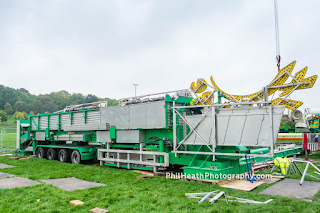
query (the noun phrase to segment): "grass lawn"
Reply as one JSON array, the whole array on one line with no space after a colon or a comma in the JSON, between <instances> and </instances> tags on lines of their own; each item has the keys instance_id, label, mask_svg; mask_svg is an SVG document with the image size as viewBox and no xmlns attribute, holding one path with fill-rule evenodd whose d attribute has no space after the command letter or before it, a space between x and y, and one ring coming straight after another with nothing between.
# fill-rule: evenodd
<instances>
[{"instance_id":1,"label":"grass lawn","mask_svg":"<svg viewBox=\"0 0 320 213\"><path fill-rule=\"evenodd\" d=\"M0 124L0 128L13 127L11 126L16 127L16 123L13 115L9 115L8 118L8 120L7 121L2 123L1 121Z\"/></svg>"},{"instance_id":2,"label":"grass lawn","mask_svg":"<svg viewBox=\"0 0 320 213\"><path fill-rule=\"evenodd\" d=\"M320 159L320 151L316 151L312 152L312 154L308 154L307 157L310 159ZM296 156L300 158L305 158L305 154L302 155Z\"/></svg>"},{"instance_id":3,"label":"grass lawn","mask_svg":"<svg viewBox=\"0 0 320 213\"><path fill-rule=\"evenodd\" d=\"M8 121L3 123L3 125L0 121L0 134L3 129L3 150L6 151L11 151L15 149L16 147L16 125L13 115L9 115L8 120ZM1 134L0 136L1 138ZM0 150L1 152L1 148ZM1 143L1 140L0 142ZM0 145L1 147L1 144Z\"/></svg>"},{"instance_id":4,"label":"grass lawn","mask_svg":"<svg viewBox=\"0 0 320 213\"><path fill-rule=\"evenodd\" d=\"M101 167L97 165L78 165L40 159L11 160L5 156L0 158L0 163L15 165L15 168L1 169L1 171L38 181L43 179L56 178L75 177L84 180L107 184L106 186L69 192L61 190L53 185L44 184L28 187L9 189L0 189L0 206L1 212L86 212L90 209L97 207L108 209L112 212L226 212L319 212L320 206L320 192L313 197L313 202L276 196L261 195L257 193L268 186L263 185L251 192L245 192L229 189L221 188L216 185L201 183L167 179L164 177L157 177L144 179L134 178L140 174L129 170L106 167ZM203 192L208 192L213 190L222 190L226 191L228 195L261 201L265 201L272 198L274 201L266 205L242 204L234 202L227 204L223 199L213 204L206 202L202 204L198 204L198 200L185 197L184 193ZM86 203L82 206L73 207L69 205L69 200L80 200ZM40 198L40 202L36 201Z\"/></svg>"},{"instance_id":5,"label":"grass lawn","mask_svg":"<svg viewBox=\"0 0 320 213\"><path fill-rule=\"evenodd\" d=\"M7 133L3 134L3 150L9 152L7 151L12 151L16 149L16 134L15 132L13 133Z\"/></svg>"}]
</instances>

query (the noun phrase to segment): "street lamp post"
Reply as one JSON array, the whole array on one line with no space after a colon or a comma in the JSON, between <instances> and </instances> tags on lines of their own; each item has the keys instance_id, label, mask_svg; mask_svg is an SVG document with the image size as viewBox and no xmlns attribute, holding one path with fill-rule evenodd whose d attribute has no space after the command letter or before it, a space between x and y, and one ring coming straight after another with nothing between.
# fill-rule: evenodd
<instances>
[{"instance_id":1,"label":"street lamp post","mask_svg":"<svg viewBox=\"0 0 320 213\"><path fill-rule=\"evenodd\" d=\"M136 96L136 91L138 84L133 84L133 85L135 88L135 98Z\"/></svg>"}]
</instances>

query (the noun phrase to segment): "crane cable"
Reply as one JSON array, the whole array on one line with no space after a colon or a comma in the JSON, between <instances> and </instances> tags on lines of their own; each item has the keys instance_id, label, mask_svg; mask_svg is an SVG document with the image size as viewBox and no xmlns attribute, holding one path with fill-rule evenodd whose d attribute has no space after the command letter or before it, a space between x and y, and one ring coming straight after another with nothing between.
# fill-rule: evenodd
<instances>
[{"instance_id":1,"label":"crane cable","mask_svg":"<svg viewBox=\"0 0 320 213\"><path fill-rule=\"evenodd\" d=\"M281 59L280 52L280 47L279 32L278 15L278 5L277 0L274 0L274 7L275 23L275 33L276 49L276 56L278 71L280 70L280 63Z\"/></svg>"}]
</instances>

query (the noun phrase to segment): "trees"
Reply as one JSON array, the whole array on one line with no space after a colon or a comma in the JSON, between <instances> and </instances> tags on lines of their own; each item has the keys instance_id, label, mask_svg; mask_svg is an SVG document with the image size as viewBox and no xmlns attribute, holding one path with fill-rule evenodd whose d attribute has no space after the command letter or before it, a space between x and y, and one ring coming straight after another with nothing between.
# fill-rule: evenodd
<instances>
[{"instance_id":1,"label":"trees","mask_svg":"<svg viewBox=\"0 0 320 213\"><path fill-rule=\"evenodd\" d=\"M14 112L14 111L10 103L9 102L5 102L7 103L4 105L4 111L9 115L13 114Z\"/></svg>"},{"instance_id":2,"label":"trees","mask_svg":"<svg viewBox=\"0 0 320 213\"><path fill-rule=\"evenodd\" d=\"M74 93L70 95L70 100L69 105L74 105L83 103L87 103L86 102L84 95L80 93Z\"/></svg>"},{"instance_id":3,"label":"trees","mask_svg":"<svg viewBox=\"0 0 320 213\"><path fill-rule=\"evenodd\" d=\"M7 102L11 104L11 105L15 105L14 104L18 99L17 91L15 89L7 87L5 87L1 85L0 88L0 109L4 109L4 106Z\"/></svg>"},{"instance_id":4,"label":"trees","mask_svg":"<svg viewBox=\"0 0 320 213\"><path fill-rule=\"evenodd\" d=\"M30 109L32 109L32 110L35 114L48 112L53 113L51 112L57 111L58 107L54 102L54 101L52 98L47 95L39 95L30 105Z\"/></svg>"},{"instance_id":5,"label":"trees","mask_svg":"<svg viewBox=\"0 0 320 213\"><path fill-rule=\"evenodd\" d=\"M96 102L100 100L105 100L107 99L102 99L92 94L84 95L80 93L73 93L71 94L64 90L57 92L53 92L49 94L43 95L34 95L30 94L28 90L22 88L18 89L15 89L1 85L0 86L0 110L4 110L7 114L7 116L16 112L24 112L28 113L32 111L35 114L48 112L51 113L55 111L64 109L66 106L87 103ZM109 106L113 106L118 104L118 101L115 99L109 99L107 98Z\"/></svg>"},{"instance_id":6,"label":"trees","mask_svg":"<svg viewBox=\"0 0 320 213\"><path fill-rule=\"evenodd\" d=\"M66 91L63 90L58 92L53 92L48 95L54 100L54 102L57 106L59 110L60 110L64 108L69 105L70 105L70 94Z\"/></svg>"},{"instance_id":7,"label":"trees","mask_svg":"<svg viewBox=\"0 0 320 213\"><path fill-rule=\"evenodd\" d=\"M88 103L95 102L99 101L99 98L97 96L90 94L88 94L85 98L85 103Z\"/></svg>"},{"instance_id":8,"label":"trees","mask_svg":"<svg viewBox=\"0 0 320 213\"><path fill-rule=\"evenodd\" d=\"M119 101L115 99L106 98L107 103L108 101L108 106L117 106L119 103Z\"/></svg>"},{"instance_id":9,"label":"trees","mask_svg":"<svg viewBox=\"0 0 320 213\"><path fill-rule=\"evenodd\" d=\"M27 103L24 101L17 101L14 105L14 107L13 107L15 111L21 112L26 111L24 112L29 112L29 108Z\"/></svg>"},{"instance_id":10,"label":"trees","mask_svg":"<svg viewBox=\"0 0 320 213\"><path fill-rule=\"evenodd\" d=\"M15 120L28 120L29 118L28 114L25 112L15 112L14 115Z\"/></svg>"},{"instance_id":11,"label":"trees","mask_svg":"<svg viewBox=\"0 0 320 213\"><path fill-rule=\"evenodd\" d=\"M29 115L25 112L22 112L23 116L23 120L28 120L29 119Z\"/></svg>"},{"instance_id":12,"label":"trees","mask_svg":"<svg viewBox=\"0 0 320 213\"><path fill-rule=\"evenodd\" d=\"M14 119L17 120L23 120L24 117L22 112L15 112L14 115Z\"/></svg>"},{"instance_id":13,"label":"trees","mask_svg":"<svg viewBox=\"0 0 320 213\"><path fill-rule=\"evenodd\" d=\"M2 123L2 125L4 121L5 123L8 119L8 116L6 112L2 110L0 110L0 120Z\"/></svg>"}]
</instances>

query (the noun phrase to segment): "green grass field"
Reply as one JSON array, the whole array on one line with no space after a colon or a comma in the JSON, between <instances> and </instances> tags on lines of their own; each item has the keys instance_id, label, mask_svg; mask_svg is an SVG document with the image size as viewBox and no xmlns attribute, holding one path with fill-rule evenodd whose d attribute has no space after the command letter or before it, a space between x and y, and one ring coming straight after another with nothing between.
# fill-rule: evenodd
<instances>
[{"instance_id":1,"label":"green grass field","mask_svg":"<svg viewBox=\"0 0 320 213\"><path fill-rule=\"evenodd\" d=\"M3 123L3 125L0 121L0 134L2 129L4 129L3 133L3 150L6 152L12 152L15 148L16 150L16 124L13 115L9 115L8 120L8 121ZM1 138L1 134L0 136ZM1 144L1 140L0 142ZM1 148L0 150L1 152Z\"/></svg>"},{"instance_id":2,"label":"green grass field","mask_svg":"<svg viewBox=\"0 0 320 213\"><path fill-rule=\"evenodd\" d=\"M5 122L0 122L0 128L5 127L11 126L15 126L15 120L13 115L9 115L8 118L9 119Z\"/></svg>"},{"instance_id":3,"label":"green grass field","mask_svg":"<svg viewBox=\"0 0 320 213\"><path fill-rule=\"evenodd\" d=\"M89 209L96 207L107 209L113 212L309 212L319 212L320 206L320 192L313 197L313 202L287 198L279 196L274 196L262 195L258 193L268 186L265 184L250 192L246 192L222 188L216 185L201 183L167 179L164 177L158 177L143 179L135 178L140 174L129 170L105 167L101 167L97 165L77 165L42 159L37 159L11 160L4 156L0 158L0 163L4 163L17 166L15 168L1 169L1 171L38 181L43 179L54 178L76 177L84 180L107 184L107 186L69 192L63 191L56 187L44 183L36 186L10 189L0 189L0 206L1 212L88 212ZM208 192L214 190L222 190L226 191L228 195L261 201L265 201L269 199L275 199L272 203L265 205L243 204L233 202L228 204L222 199L213 204L206 202L202 204L198 204L198 200L185 197L184 193L203 192ZM86 203L82 206L73 207L69 205L69 200L80 200ZM36 201L40 198L40 202Z\"/></svg>"}]
</instances>

